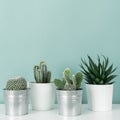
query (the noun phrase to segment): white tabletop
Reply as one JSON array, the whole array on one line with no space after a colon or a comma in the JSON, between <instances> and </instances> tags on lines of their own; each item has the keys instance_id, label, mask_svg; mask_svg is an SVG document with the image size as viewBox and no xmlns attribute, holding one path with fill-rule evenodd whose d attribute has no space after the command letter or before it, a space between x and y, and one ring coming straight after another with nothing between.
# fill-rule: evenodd
<instances>
[{"instance_id":1,"label":"white tabletop","mask_svg":"<svg viewBox=\"0 0 120 120\"><path fill-rule=\"evenodd\" d=\"M74 117L66 117L58 115L58 112L57 105L55 105L54 109L47 111L34 111L30 110L29 113L29 114L22 116L18 116L14 117L5 115L4 104L0 104L0 120L120 120L120 104L115 104L113 105L113 109L112 111L104 112L97 112L89 111L86 104L83 104L82 107L82 111L81 115Z\"/></svg>"}]
</instances>

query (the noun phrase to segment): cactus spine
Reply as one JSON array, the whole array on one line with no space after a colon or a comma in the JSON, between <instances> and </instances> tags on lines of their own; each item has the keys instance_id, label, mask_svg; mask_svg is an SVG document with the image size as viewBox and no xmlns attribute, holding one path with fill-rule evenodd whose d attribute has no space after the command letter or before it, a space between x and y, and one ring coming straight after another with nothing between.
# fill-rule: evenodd
<instances>
[{"instance_id":1,"label":"cactus spine","mask_svg":"<svg viewBox=\"0 0 120 120\"><path fill-rule=\"evenodd\" d=\"M24 78L20 76L12 78L11 79L7 81L6 88L6 90L25 90L27 87L27 83L25 79L26 78Z\"/></svg>"},{"instance_id":2,"label":"cactus spine","mask_svg":"<svg viewBox=\"0 0 120 120\"><path fill-rule=\"evenodd\" d=\"M70 90L76 90L80 88L82 80L83 80L83 76L81 72L77 72L76 74L71 76L71 73L70 68L66 68L63 73L63 79L62 80L56 79L54 81L55 85L59 88L57 89Z\"/></svg>"},{"instance_id":3,"label":"cactus spine","mask_svg":"<svg viewBox=\"0 0 120 120\"><path fill-rule=\"evenodd\" d=\"M51 71L49 71L47 70L47 66L45 62L43 61L41 61L39 66L37 65L34 66L34 76L36 83L50 83L51 75Z\"/></svg>"}]
</instances>

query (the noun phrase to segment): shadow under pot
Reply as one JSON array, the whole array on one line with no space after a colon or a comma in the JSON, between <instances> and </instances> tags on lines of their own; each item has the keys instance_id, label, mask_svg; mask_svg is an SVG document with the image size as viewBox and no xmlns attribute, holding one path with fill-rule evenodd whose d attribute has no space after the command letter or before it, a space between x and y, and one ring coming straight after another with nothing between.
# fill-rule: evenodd
<instances>
[{"instance_id":1,"label":"shadow under pot","mask_svg":"<svg viewBox=\"0 0 120 120\"><path fill-rule=\"evenodd\" d=\"M5 114L7 115L16 116L28 114L28 110L29 104L28 106L29 102L29 98L28 100L29 94L28 96L29 92L29 89L21 90L8 90L4 89L4 93L5 107Z\"/></svg>"},{"instance_id":2,"label":"shadow under pot","mask_svg":"<svg viewBox=\"0 0 120 120\"><path fill-rule=\"evenodd\" d=\"M82 89L78 90L68 90L70 91L66 90L59 90L58 88L57 93L57 98L58 102L59 114L65 116L76 116L81 114L82 97Z\"/></svg>"}]
</instances>

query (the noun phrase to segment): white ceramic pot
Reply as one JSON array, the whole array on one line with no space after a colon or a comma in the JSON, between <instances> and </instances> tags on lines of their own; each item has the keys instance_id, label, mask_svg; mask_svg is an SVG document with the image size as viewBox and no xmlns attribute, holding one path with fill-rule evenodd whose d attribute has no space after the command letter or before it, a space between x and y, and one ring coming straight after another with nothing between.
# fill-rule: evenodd
<instances>
[{"instance_id":1,"label":"white ceramic pot","mask_svg":"<svg viewBox=\"0 0 120 120\"><path fill-rule=\"evenodd\" d=\"M87 95L88 101L88 107L90 110L97 111L108 111L112 109L112 105L113 89L113 84L109 85L98 85L86 84Z\"/></svg>"},{"instance_id":2,"label":"white ceramic pot","mask_svg":"<svg viewBox=\"0 0 120 120\"><path fill-rule=\"evenodd\" d=\"M31 105L33 110L48 110L53 108L55 96L55 88L54 83L30 83L31 93Z\"/></svg>"}]
</instances>

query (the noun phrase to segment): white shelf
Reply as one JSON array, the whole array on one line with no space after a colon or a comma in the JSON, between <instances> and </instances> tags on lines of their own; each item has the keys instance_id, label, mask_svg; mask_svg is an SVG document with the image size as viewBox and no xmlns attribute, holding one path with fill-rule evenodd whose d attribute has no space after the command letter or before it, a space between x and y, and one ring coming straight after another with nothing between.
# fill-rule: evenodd
<instances>
[{"instance_id":1,"label":"white shelf","mask_svg":"<svg viewBox=\"0 0 120 120\"><path fill-rule=\"evenodd\" d=\"M0 120L120 120L120 104L114 104L113 107L112 111L104 112L97 112L89 111L86 104L83 104L82 107L82 111L81 115L74 117L66 117L58 115L58 112L57 105L55 105L55 108L51 110L47 111L34 111L30 110L29 113L29 114L22 116L18 116L14 117L5 115L4 104L0 104Z\"/></svg>"}]
</instances>

